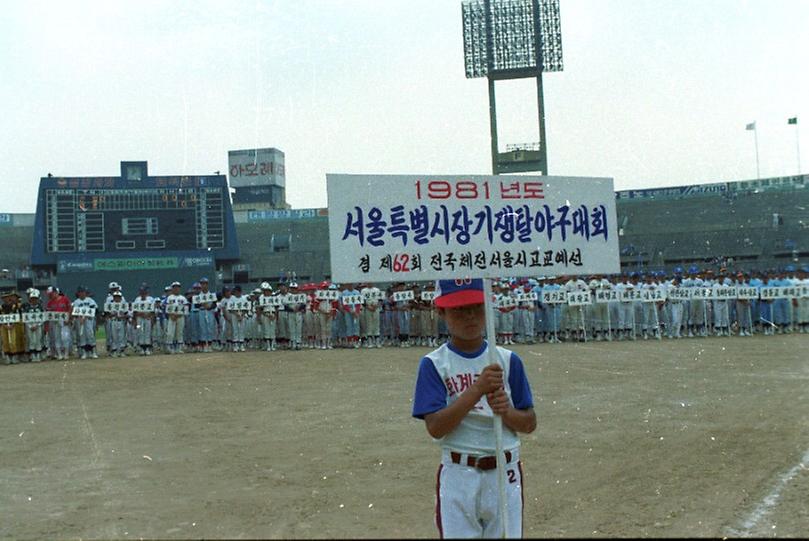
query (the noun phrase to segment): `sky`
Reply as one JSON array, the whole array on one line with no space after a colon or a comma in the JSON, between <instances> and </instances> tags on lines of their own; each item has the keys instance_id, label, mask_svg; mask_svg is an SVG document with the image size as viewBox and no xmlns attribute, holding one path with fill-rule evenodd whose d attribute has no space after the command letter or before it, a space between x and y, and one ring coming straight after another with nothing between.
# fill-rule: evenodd
<instances>
[{"instance_id":1,"label":"sky","mask_svg":"<svg viewBox=\"0 0 809 541\"><path fill-rule=\"evenodd\" d=\"M327 173L490 174L491 161L486 80L465 78L460 0L289 0L228 2L90 1L19 1L5 2L0 37L0 212L34 212L39 179L44 176L118 176L121 161L147 160L151 175L206 174L227 170L227 150L273 146L285 152L287 201L294 208L325 207ZM756 179L756 143L762 178L798 174L800 136L802 173L809 172L809 72L806 56L809 46L809 1L800 0L561 0L564 71L543 75L550 175L613 177L617 190ZM538 141L534 82L530 79L496 83L500 146ZM798 117L798 126L786 124L790 117ZM756 133L744 128L756 121Z\"/></svg>"}]
</instances>

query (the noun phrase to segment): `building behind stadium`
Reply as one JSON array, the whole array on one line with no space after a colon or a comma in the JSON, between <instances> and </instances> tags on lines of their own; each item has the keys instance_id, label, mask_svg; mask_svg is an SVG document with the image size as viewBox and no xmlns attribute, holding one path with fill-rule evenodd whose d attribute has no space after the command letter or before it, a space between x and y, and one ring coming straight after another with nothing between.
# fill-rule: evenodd
<instances>
[{"instance_id":1,"label":"building behind stadium","mask_svg":"<svg viewBox=\"0 0 809 541\"><path fill-rule=\"evenodd\" d=\"M6 245L0 253L0 287L23 289L56 284L70 294L80 284L102 293L110 280L122 284L129 298L144 281L156 292L175 279L185 286L205 275L218 287L235 284L251 287L265 280L274 284L284 281L315 282L330 278L327 208L291 209L286 202L286 177L283 152L276 149L252 149L229 152L229 174L150 176L147 162L121 162L120 176L78 177L42 177L34 214L0 214L0 228ZM671 271L678 267L717 268L724 265L730 270L762 270L809 265L809 175L794 176L615 192L622 271Z\"/></svg>"}]
</instances>

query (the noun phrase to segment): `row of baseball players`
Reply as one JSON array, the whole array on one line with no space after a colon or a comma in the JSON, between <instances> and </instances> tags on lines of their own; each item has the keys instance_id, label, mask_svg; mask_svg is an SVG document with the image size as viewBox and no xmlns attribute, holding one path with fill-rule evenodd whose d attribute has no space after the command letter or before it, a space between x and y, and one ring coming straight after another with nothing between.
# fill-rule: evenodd
<instances>
[{"instance_id":1,"label":"row of baseball players","mask_svg":"<svg viewBox=\"0 0 809 541\"><path fill-rule=\"evenodd\" d=\"M179 281L166 286L162 296L152 297L145 284L129 303L117 283L111 282L104 304L100 307L85 288L79 287L72 301L56 288L47 288L47 302L39 302L39 290L29 289L27 304L19 300L2 305L8 313L44 312L43 316L2 326L6 359L41 360L45 355L64 360L72 351L81 358L97 357L95 338L97 322L104 321L109 355L122 357L130 348L149 356L156 348L169 353L218 350L245 351L246 347L265 350L339 347L434 346L446 337L446 327L436 315L431 299L433 285L397 283L383 291L373 284L337 284L322 282L316 291L301 292L295 282L274 289L266 282L247 294L238 286L213 293L207 278L202 278L183 293ZM499 344L591 339L602 340L716 335L787 332L809 332L809 299L804 297L769 299L749 298L680 298L671 295L675 290L732 287L764 288L809 285L807 269L790 272L727 275L692 269L668 277L657 274L510 280L494 282L493 315ZM617 293L607 302L594 302L599 291L664 291L661 301L623 300ZM50 312L65 312L67 317L42 322L42 318ZM570 304L579 292L589 292L585 303ZM561 291L566 294L562 301L545 302Z\"/></svg>"}]
</instances>

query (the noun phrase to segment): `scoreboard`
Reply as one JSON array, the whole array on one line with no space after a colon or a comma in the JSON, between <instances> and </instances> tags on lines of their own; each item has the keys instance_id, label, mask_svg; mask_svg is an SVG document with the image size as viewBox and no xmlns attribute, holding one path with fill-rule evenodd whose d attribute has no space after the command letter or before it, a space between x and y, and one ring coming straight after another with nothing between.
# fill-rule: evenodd
<instances>
[{"instance_id":1,"label":"scoreboard","mask_svg":"<svg viewBox=\"0 0 809 541\"><path fill-rule=\"evenodd\" d=\"M145 162L122 162L122 177L42 178L40 182L32 257L33 265L54 265L62 258L80 258L85 259L113 254L117 257L149 257L161 252L204 253L218 259L238 259L238 247L225 175L148 177L145 173ZM142 164L143 174L131 174L132 163Z\"/></svg>"}]
</instances>

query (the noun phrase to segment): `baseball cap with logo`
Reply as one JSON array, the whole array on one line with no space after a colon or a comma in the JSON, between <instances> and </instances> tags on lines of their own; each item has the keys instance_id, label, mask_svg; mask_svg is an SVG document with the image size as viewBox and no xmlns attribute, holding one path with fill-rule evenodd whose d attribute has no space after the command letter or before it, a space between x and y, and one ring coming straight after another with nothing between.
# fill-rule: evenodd
<instances>
[{"instance_id":1,"label":"baseball cap with logo","mask_svg":"<svg viewBox=\"0 0 809 541\"><path fill-rule=\"evenodd\" d=\"M485 302L483 283L483 279L474 279L466 278L464 279L440 280L436 282L434 303L436 307L445 308L451 308L476 304L481 304Z\"/></svg>"}]
</instances>

